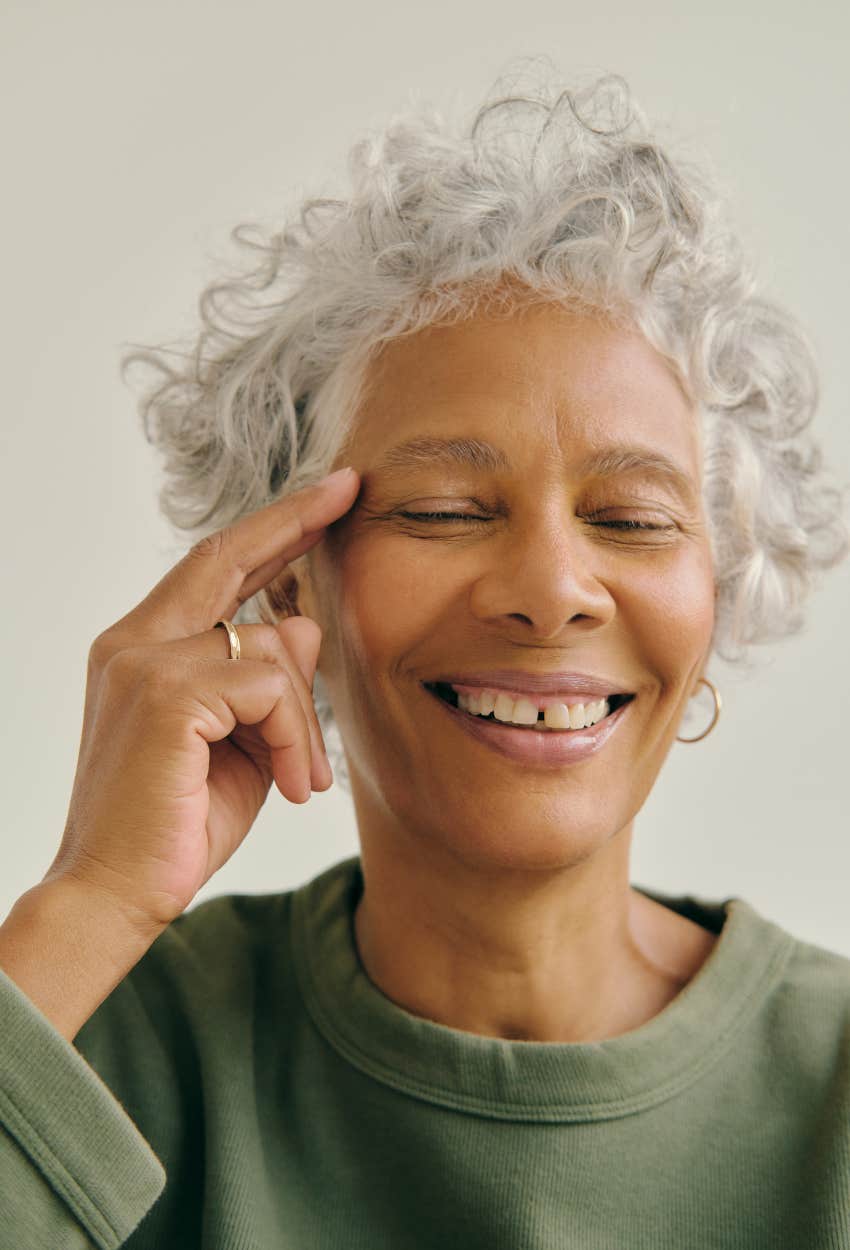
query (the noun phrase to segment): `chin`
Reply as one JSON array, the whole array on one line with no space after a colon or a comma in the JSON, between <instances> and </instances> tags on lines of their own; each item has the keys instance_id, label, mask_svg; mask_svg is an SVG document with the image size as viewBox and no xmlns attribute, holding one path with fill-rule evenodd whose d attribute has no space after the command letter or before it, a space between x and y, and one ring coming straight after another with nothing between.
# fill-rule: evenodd
<instances>
[{"instance_id":1,"label":"chin","mask_svg":"<svg viewBox=\"0 0 850 1250\"><path fill-rule=\"evenodd\" d=\"M547 793L520 799L517 791L500 795L491 794L484 800L446 805L442 819L433 794L427 810L427 836L429 840L440 839L452 856L469 866L480 870L497 869L546 872L565 869L590 858L610 841L626 822L617 822L597 809L588 819L569 806L567 795L561 808Z\"/></svg>"}]
</instances>

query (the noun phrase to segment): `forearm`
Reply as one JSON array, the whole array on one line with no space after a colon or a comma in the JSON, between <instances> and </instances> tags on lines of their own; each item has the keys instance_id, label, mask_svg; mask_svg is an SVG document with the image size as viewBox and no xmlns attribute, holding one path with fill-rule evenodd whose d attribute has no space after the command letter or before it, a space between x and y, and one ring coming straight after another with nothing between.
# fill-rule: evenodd
<instances>
[{"instance_id":1,"label":"forearm","mask_svg":"<svg viewBox=\"0 0 850 1250\"><path fill-rule=\"evenodd\" d=\"M158 935L156 930L142 933L99 893L65 881L42 882L21 896L0 928L0 967L68 1041L72 1041L84 1023L142 957Z\"/></svg>"}]
</instances>

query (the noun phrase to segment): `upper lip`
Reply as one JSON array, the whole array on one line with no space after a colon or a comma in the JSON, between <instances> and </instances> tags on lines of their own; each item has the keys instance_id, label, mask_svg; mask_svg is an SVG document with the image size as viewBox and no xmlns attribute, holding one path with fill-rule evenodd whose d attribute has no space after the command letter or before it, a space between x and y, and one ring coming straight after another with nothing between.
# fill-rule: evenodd
<instances>
[{"instance_id":1,"label":"upper lip","mask_svg":"<svg viewBox=\"0 0 850 1250\"><path fill-rule=\"evenodd\" d=\"M611 679L578 672L531 672L513 669L495 669L463 673L458 671L432 678L427 684L441 683L474 686L543 695L594 695L598 696L631 693L624 684Z\"/></svg>"}]
</instances>

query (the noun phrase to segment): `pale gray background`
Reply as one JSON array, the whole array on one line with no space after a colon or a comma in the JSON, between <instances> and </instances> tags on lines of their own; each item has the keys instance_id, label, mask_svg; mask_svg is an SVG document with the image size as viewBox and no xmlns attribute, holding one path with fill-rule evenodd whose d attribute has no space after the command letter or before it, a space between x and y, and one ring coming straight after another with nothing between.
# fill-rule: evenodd
<instances>
[{"instance_id":1,"label":"pale gray background","mask_svg":"<svg viewBox=\"0 0 850 1250\"><path fill-rule=\"evenodd\" d=\"M156 513L158 465L142 436L131 394L117 376L122 344L170 340L194 328L197 297L237 221L254 217L272 221L306 194L341 192L349 144L414 98L468 111L512 55L549 53L565 73L612 70L624 74L651 116L719 171L767 289L793 307L810 329L822 365L823 401L818 430L839 475L850 476L847 384L849 11L846 3L746 3L704 15L684 12L680 1L652 5L536 0L430 0L428 7L373 0L335 7L259 2L4 2L0 17L4 195L2 240L4 376L2 520L5 814L3 828L0 914L45 871L61 836L76 761L88 646L95 635L136 603L182 552ZM850 671L846 648L850 582L846 566L832 573L813 600L806 633L770 651L770 664L753 681L741 682L717 663L710 671L726 698L721 724L701 743L675 746L637 823L631 876L636 883L712 897L742 896L799 936L850 955L847 717ZM274 790L245 844L199 895L289 889L357 848L349 799L335 788L296 808Z\"/></svg>"}]
</instances>

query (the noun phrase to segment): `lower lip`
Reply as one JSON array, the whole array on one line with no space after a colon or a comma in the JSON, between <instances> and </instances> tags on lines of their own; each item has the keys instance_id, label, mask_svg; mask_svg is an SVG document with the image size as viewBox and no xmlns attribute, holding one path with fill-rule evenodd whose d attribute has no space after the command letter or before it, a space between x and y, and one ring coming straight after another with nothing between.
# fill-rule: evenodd
<instances>
[{"instance_id":1,"label":"lower lip","mask_svg":"<svg viewBox=\"0 0 850 1250\"><path fill-rule=\"evenodd\" d=\"M425 688L428 696L448 713L462 729L501 755L529 765L544 767L559 767L586 759L601 749L622 721L624 715L634 702L633 698L593 725L583 730L541 731L512 727L506 724L477 717L451 705Z\"/></svg>"}]
</instances>

